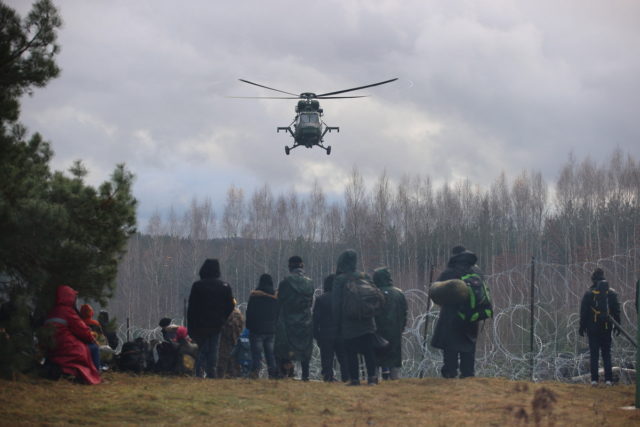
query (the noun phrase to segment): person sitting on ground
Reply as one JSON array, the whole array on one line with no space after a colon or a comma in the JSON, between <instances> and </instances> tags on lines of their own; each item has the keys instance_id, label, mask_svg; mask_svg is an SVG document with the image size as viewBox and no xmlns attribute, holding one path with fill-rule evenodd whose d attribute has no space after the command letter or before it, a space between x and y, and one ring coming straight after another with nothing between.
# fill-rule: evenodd
<instances>
[{"instance_id":1,"label":"person sitting on ground","mask_svg":"<svg viewBox=\"0 0 640 427\"><path fill-rule=\"evenodd\" d=\"M102 329L104 335L107 340L108 345L113 351L117 348L119 343L119 339L116 332L117 330L117 326L114 319L112 322L109 318L109 313L105 310L101 310L98 315L98 320Z\"/></svg>"},{"instance_id":2,"label":"person sitting on ground","mask_svg":"<svg viewBox=\"0 0 640 427\"><path fill-rule=\"evenodd\" d=\"M165 317L160 320L159 324L164 341L169 342L176 342L176 336L178 325L172 324L172 319Z\"/></svg>"},{"instance_id":3,"label":"person sitting on ground","mask_svg":"<svg viewBox=\"0 0 640 427\"><path fill-rule=\"evenodd\" d=\"M606 385L613 385L613 378L611 354L612 333L620 334L619 328L612 322L611 317L620 325L620 306L617 294L609 285L605 278L604 271L599 267L592 273L591 280L592 284L590 288L584 295L581 301L579 335L583 336L587 331L590 353L591 384L595 386L599 380L599 353L602 353Z\"/></svg>"},{"instance_id":4,"label":"person sitting on ground","mask_svg":"<svg viewBox=\"0 0 640 427\"><path fill-rule=\"evenodd\" d=\"M246 325L249 332L249 336L252 362L251 373L254 378L258 377L260 372L262 355L264 353L267 365L269 378L276 378L277 372L274 350L274 344L276 327L276 323L278 315L278 302L275 294L272 276L268 274L262 274L259 279L259 283L256 289L251 292L248 302L246 313Z\"/></svg>"},{"instance_id":5,"label":"person sitting on ground","mask_svg":"<svg viewBox=\"0 0 640 427\"><path fill-rule=\"evenodd\" d=\"M94 342L87 344L91 352L92 360L97 369L101 370L102 365L100 355L100 345L106 345L106 340L104 337L100 323L97 320L93 319L94 309L88 304L83 304L80 308L80 316L84 323L90 328L94 341Z\"/></svg>"},{"instance_id":6,"label":"person sitting on ground","mask_svg":"<svg viewBox=\"0 0 640 427\"><path fill-rule=\"evenodd\" d=\"M97 384L101 382L100 373L92 361L91 355L88 344L95 342L90 330L80 317L76 308L77 291L68 286L62 285L57 288L55 305L48 315L45 321L45 326L53 328L53 346L47 350L47 356L48 361L60 367L62 373L70 375L87 384Z\"/></svg>"}]
</instances>

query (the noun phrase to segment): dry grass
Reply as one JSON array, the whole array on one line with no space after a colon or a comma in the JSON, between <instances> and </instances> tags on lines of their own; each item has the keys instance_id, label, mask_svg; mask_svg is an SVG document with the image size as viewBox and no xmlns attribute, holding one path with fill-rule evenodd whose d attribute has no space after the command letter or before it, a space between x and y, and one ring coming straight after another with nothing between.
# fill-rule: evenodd
<instances>
[{"instance_id":1,"label":"dry grass","mask_svg":"<svg viewBox=\"0 0 640 427\"><path fill-rule=\"evenodd\" d=\"M14 382L0 381L0 425L106 424L111 425L142 424L162 425L177 424L306 426L311 425L384 426L389 425L415 426L420 425L450 426L455 425L572 425L577 426L600 425L640 425L640 411L624 411L620 407L632 405L634 401L633 386L597 387L550 382L540 383L517 382L498 378L477 378L461 380L427 379L410 379L384 383L374 387L347 387L340 383L256 380L202 380L191 378L174 378L149 375L138 377L117 373L106 373L104 385L82 386L63 380L56 382L29 378Z\"/></svg>"}]
</instances>

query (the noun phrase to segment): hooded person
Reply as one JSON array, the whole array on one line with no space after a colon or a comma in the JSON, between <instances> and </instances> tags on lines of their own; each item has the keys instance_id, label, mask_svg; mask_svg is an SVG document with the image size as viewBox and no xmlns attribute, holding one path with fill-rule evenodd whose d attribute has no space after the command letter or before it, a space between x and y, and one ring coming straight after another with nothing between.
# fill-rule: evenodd
<instances>
[{"instance_id":1,"label":"hooded person","mask_svg":"<svg viewBox=\"0 0 640 427\"><path fill-rule=\"evenodd\" d=\"M443 350L443 365L440 372L444 378L455 378L458 374L458 368L460 368L460 378L475 376L475 351L479 328L478 322L469 322L460 318L458 314L458 305L448 304L442 304L431 342L432 346ZM441 282L453 279L459 279L468 274L476 274L483 278L483 273L476 264L477 256L472 252L467 250L462 246L457 246L452 249L452 255L445 269L436 280Z\"/></svg>"},{"instance_id":2,"label":"hooded person","mask_svg":"<svg viewBox=\"0 0 640 427\"><path fill-rule=\"evenodd\" d=\"M280 374L291 377L294 375L293 368L293 361L300 361L302 369L301 379L306 382L309 378L309 367L313 345L312 316L311 309L313 302L314 289L312 280L305 275L303 261L299 256L294 256L289 259L288 265L290 274L279 283L277 294L279 313L276 326L275 345L275 357L279 360Z\"/></svg>"},{"instance_id":3,"label":"hooded person","mask_svg":"<svg viewBox=\"0 0 640 427\"><path fill-rule=\"evenodd\" d=\"M344 342L350 380L349 385L359 385L359 374L358 353L364 356L367 373L367 380L370 385L377 384L376 365L374 345L376 326L374 317L352 318L345 315L343 303L346 285L351 281L363 280L369 282L369 277L362 272L356 271L357 261L356 251L348 249L340 255L337 262L336 276L333 282L332 297L332 310L335 323L337 339Z\"/></svg>"},{"instance_id":4,"label":"hooded person","mask_svg":"<svg viewBox=\"0 0 640 427\"><path fill-rule=\"evenodd\" d=\"M331 274L324 279L323 286L323 294L316 298L313 309L313 334L318 346L320 350L322 376L324 381L330 382L335 381L333 365L334 359L338 360L340 366L341 376L341 380L344 382L348 381L349 377L342 340L337 340L336 333L336 325L333 317L332 306L332 291L335 274Z\"/></svg>"},{"instance_id":5,"label":"hooded person","mask_svg":"<svg viewBox=\"0 0 640 427\"><path fill-rule=\"evenodd\" d=\"M580 314L579 335L583 337L587 333L590 352L590 362L591 384L597 386L599 379L599 355L602 354L605 378L606 385L613 385L613 378L611 354L612 332L620 335L620 330L611 321L611 317L620 325L620 306L617 293L611 288L605 278L604 271L600 268L596 268L591 276L591 285L589 289L584 295L581 301Z\"/></svg>"},{"instance_id":6,"label":"hooded person","mask_svg":"<svg viewBox=\"0 0 640 427\"><path fill-rule=\"evenodd\" d=\"M57 288L55 306L48 314L44 326L53 328L53 345L47 351L47 356L48 361L60 367L62 373L74 376L79 380L88 384L97 384L101 382L100 374L92 359L89 344L96 343L90 329L81 318L76 308L77 292L69 286L62 285Z\"/></svg>"},{"instance_id":7,"label":"hooded person","mask_svg":"<svg viewBox=\"0 0 640 427\"><path fill-rule=\"evenodd\" d=\"M199 349L195 367L195 375L199 377L215 378L221 329L235 306L233 295L230 285L221 279L220 265L217 259L206 259L199 272L200 280L193 283L189 298L187 313L187 325L190 336L196 341Z\"/></svg>"},{"instance_id":8,"label":"hooded person","mask_svg":"<svg viewBox=\"0 0 640 427\"><path fill-rule=\"evenodd\" d=\"M100 346L107 344L100 324L97 320L93 319L94 309L88 304L82 304L79 311L80 316L84 322L90 329L95 342L88 344L94 364L99 371L101 368L101 355Z\"/></svg>"},{"instance_id":9,"label":"hooded person","mask_svg":"<svg viewBox=\"0 0 640 427\"><path fill-rule=\"evenodd\" d=\"M377 333L387 340L390 344L388 349L384 352L377 355L377 363L382 369L382 375L383 379L398 379L402 362L402 355L401 351L402 343L402 335L406 326L408 305L404 293L398 288L394 286L390 271L387 267L382 267L375 270L373 276L373 282L383 293L385 297L385 302L382 313L375 317Z\"/></svg>"},{"instance_id":10,"label":"hooded person","mask_svg":"<svg viewBox=\"0 0 640 427\"><path fill-rule=\"evenodd\" d=\"M275 378L277 375L277 370L274 351L274 345L276 328L276 324L278 316L278 302L275 293L272 276L268 274L261 274L258 285L256 289L250 293L246 313L246 326L249 332L249 338L252 357L251 372L252 377L258 378L261 367L261 362L263 352L267 365L269 378Z\"/></svg>"}]
</instances>

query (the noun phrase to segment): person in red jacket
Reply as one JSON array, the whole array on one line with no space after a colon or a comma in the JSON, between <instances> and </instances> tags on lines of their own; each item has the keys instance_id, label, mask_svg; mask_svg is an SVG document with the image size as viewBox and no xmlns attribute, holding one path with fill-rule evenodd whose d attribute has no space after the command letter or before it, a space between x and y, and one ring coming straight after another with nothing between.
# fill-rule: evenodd
<instances>
[{"instance_id":1,"label":"person in red jacket","mask_svg":"<svg viewBox=\"0 0 640 427\"><path fill-rule=\"evenodd\" d=\"M62 372L74 376L78 379L89 384L97 384L101 382L100 373L93 364L88 344L95 342L90 329L81 318L76 308L77 292L69 286L62 285L57 288L55 306L49 313L44 325L54 328L53 338L54 344L47 354L49 361L59 366Z\"/></svg>"}]
</instances>

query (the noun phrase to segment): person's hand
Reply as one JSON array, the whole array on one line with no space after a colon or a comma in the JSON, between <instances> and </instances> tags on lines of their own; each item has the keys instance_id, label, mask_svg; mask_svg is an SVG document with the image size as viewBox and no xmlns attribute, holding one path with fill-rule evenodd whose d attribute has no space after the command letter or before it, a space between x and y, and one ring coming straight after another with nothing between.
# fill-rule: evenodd
<instances>
[{"instance_id":1,"label":"person's hand","mask_svg":"<svg viewBox=\"0 0 640 427\"><path fill-rule=\"evenodd\" d=\"M579 331L579 335L582 337L584 337L585 329L586 328L580 328Z\"/></svg>"}]
</instances>

